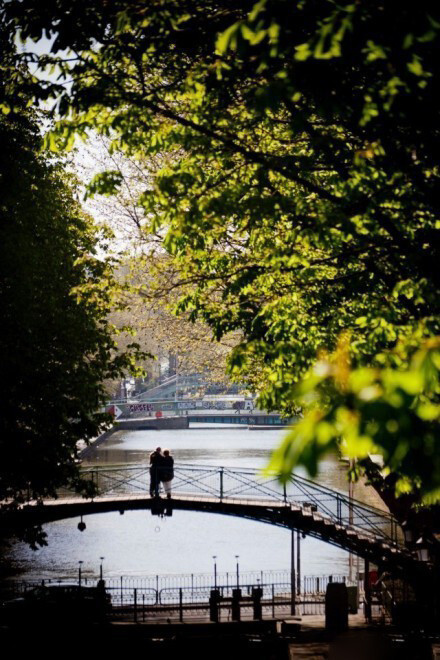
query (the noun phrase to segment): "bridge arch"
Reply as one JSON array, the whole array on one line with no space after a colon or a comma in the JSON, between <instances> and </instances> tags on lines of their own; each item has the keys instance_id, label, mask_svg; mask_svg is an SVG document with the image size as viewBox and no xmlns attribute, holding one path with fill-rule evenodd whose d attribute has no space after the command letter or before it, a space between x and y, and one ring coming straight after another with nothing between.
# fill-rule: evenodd
<instances>
[{"instance_id":1,"label":"bridge arch","mask_svg":"<svg viewBox=\"0 0 440 660\"><path fill-rule=\"evenodd\" d=\"M83 469L83 476L95 484L99 494L93 499L86 500L66 491L56 500L47 500L42 506L31 503L23 508L21 514L28 524L51 522L57 520L113 511L146 510L156 509L160 512L185 510L234 516L303 532L308 535L341 548L375 563L386 564L388 568L407 571L415 565L414 558L404 545L402 532L396 520L388 513L352 499L346 494L327 488L295 474L283 488L274 476L263 476L253 469L182 465L175 470L172 500L158 500L148 497L149 468L145 465L125 465L110 468L96 467Z\"/></svg>"}]
</instances>

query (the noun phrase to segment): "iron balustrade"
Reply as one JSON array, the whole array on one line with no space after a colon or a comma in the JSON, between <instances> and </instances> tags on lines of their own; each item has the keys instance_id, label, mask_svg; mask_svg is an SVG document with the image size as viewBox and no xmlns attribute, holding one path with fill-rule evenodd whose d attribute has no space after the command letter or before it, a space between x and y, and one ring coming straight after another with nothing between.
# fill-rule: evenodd
<instances>
[{"instance_id":1,"label":"iron balustrade","mask_svg":"<svg viewBox=\"0 0 440 660\"><path fill-rule=\"evenodd\" d=\"M156 594L177 591L181 588L187 592L198 591L208 592L214 588L214 576L210 573L195 573L191 574L161 574L145 576L119 576L105 577L106 588L118 593L126 594L136 589L150 594L155 603L161 602L161 598ZM259 586L271 590L273 586L281 585L283 590L287 586L290 594L290 583L291 570L247 571L240 572L239 581L239 587L245 590L255 586ZM19 595L38 586L72 584L72 578L50 578L39 580L28 580L10 579L2 582L0 588ZM307 594L320 593L324 595L328 582L349 582L349 578L341 574L336 575L302 576L300 593ZM236 571L217 573L218 588L228 592L237 587ZM99 578L82 574L82 584L86 587L97 586ZM358 584L362 587L363 583L361 579ZM122 601L127 598L123 594Z\"/></svg>"},{"instance_id":2,"label":"iron balustrade","mask_svg":"<svg viewBox=\"0 0 440 660\"><path fill-rule=\"evenodd\" d=\"M181 464L175 467L172 488L173 495L206 498L214 498L222 502L237 500L257 503L268 502L278 506L299 507L303 513L322 516L326 519L349 530L368 533L398 547L404 548L403 534L397 521L390 513L351 498L346 494L319 484L299 475L293 473L285 485L281 485L276 475L264 475L258 470L247 468L234 468ZM133 494L148 494L150 479L150 467L146 465L120 465L109 467L96 466L83 468L80 472L85 479L89 479L95 484L99 496L111 496L115 497ZM59 497L72 497L72 493L67 490L59 491Z\"/></svg>"}]
</instances>

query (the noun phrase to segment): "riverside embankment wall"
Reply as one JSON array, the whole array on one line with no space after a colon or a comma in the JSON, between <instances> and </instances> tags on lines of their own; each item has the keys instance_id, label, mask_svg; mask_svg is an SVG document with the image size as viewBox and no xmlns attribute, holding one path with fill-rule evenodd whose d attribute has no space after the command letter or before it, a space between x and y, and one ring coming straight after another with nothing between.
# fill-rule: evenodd
<instances>
[{"instance_id":1,"label":"riverside embankment wall","mask_svg":"<svg viewBox=\"0 0 440 660\"><path fill-rule=\"evenodd\" d=\"M189 426L189 421L187 417L177 417L165 417L161 418L149 417L145 418L116 421L113 427L102 434L80 452L79 457L85 459L93 449L104 442L115 432L126 430L174 430L187 429Z\"/></svg>"}]
</instances>

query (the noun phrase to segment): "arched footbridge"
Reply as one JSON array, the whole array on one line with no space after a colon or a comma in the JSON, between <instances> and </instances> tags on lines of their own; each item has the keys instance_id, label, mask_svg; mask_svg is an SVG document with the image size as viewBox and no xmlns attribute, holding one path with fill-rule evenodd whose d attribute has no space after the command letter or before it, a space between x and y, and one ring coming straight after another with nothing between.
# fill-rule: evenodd
<instances>
[{"instance_id":1,"label":"arched footbridge","mask_svg":"<svg viewBox=\"0 0 440 660\"><path fill-rule=\"evenodd\" d=\"M149 468L145 465L129 465L110 467L91 467L82 469L82 476L95 484L98 494L92 499L85 499L66 491L60 492L58 499L46 500L43 505L31 502L23 507L21 512L27 524L40 523L107 512L150 509L154 512L169 514L176 510L188 510L236 516L300 531L326 542L340 547L375 563L384 563L404 570L414 565L415 559L405 546L402 531L396 519L387 512L351 498L346 494L323 486L298 475L292 475L285 486L280 485L276 476L264 476L254 469L216 467L185 464L176 468L172 488L172 500L159 500L149 497Z\"/></svg>"}]
</instances>

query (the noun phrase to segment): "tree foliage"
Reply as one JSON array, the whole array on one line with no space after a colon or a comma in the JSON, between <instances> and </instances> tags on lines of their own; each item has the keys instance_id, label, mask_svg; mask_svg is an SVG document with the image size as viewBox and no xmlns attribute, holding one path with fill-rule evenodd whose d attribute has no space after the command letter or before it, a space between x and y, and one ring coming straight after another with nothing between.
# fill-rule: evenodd
<instances>
[{"instance_id":1,"label":"tree foliage","mask_svg":"<svg viewBox=\"0 0 440 660\"><path fill-rule=\"evenodd\" d=\"M121 309L112 311L110 319L118 327L131 327L141 348L157 359L149 358L143 365L147 371L157 373L164 361L171 355L176 356L179 374L204 374L203 383L220 383L227 387L229 380L226 375L226 360L233 347L238 344L241 336L238 332L232 333L218 341L214 341L209 326L201 321L191 322L189 312L176 315L174 310L185 287L185 283L175 265L173 259L163 247L163 231L145 233L143 208L139 206L139 196L148 188L152 189L156 172L163 166L166 155L160 154L143 159L134 160L122 152L111 149L109 139L94 135L75 149L75 164L86 192L85 209L90 212L98 223L112 232L113 237L110 246L116 253L119 262L117 276L121 286ZM102 179L98 174L111 169L112 176L120 179L121 185L113 195L100 194L95 188L101 189ZM192 286L190 281L186 286L191 291Z\"/></svg>"},{"instance_id":2,"label":"tree foliage","mask_svg":"<svg viewBox=\"0 0 440 660\"><path fill-rule=\"evenodd\" d=\"M321 400L320 417L313 411L284 447L285 469L300 461L314 471L319 454L344 438L353 455L363 455L366 445L383 453L386 465L402 477L401 484L432 494L439 486L436 407L439 385L413 375L428 361L415 357L423 354L436 363L430 339L439 334L439 110L433 101L439 94L440 14L435 3L425 0L416 4L375 1L367 3L312 0L243 2L175 0L171 2L87 4L49 1L43 9L36 0L11 1L5 9L7 19L19 27L23 38L39 39L45 30L54 37L52 55L40 61L41 66L57 59L62 78L39 85L39 96L55 98L55 110L62 118L51 138L53 147L64 147L91 128L113 138L113 145L136 158L167 154L164 164L138 199L145 213L145 233L163 231L163 243L185 283L193 285L182 297L177 309L209 324L216 339L238 329L246 339L234 350L229 369L239 378L247 378L259 391L262 405L290 414L297 404L299 384L321 353L337 351L342 337L350 336L347 354L348 385L340 391L330 382L314 381L314 402ZM121 181L105 172L94 180L93 188L112 192ZM372 405L362 404L360 381L380 391ZM419 379L419 390L406 392L405 377ZM420 413L419 396L431 403L429 416ZM390 374L395 374L396 399L390 392ZM55 53L68 48L71 54L67 61ZM371 432L374 423L388 432Z\"/></svg>"},{"instance_id":3,"label":"tree foliage","mask_svg":"<svg viewBox=\"0 0 440 660\"><path fill-rule=\"evenodd\" d=\"M23 83L19 90L14 82L17 61L10 39L1 33L2 54L0 90L2 101L10 106L10 112L0 116L0 191L0 307L2 311L2 331L0 335L1 377L0 453L2 457L0 471L0 498L2 513L10 511L26 501L55 495L58 487L68 485L83 493L90 492L90 485L80 479L77 462L77 441L94 439L109 424L109 417L100 411L105 400L102 380L119 376L132 367L136 353L135 345L118 354L108 316L113 304L115 285L112 263L105 259L105 242L89 216L85 215L76 197L75 184L60 159L41 150L42 140L40 131L41 117L29 107L28 78L25 70L18 71ZM23 532L31 543L44 542L44 534L39 529Z\"/></svg>"}]
</instances>

